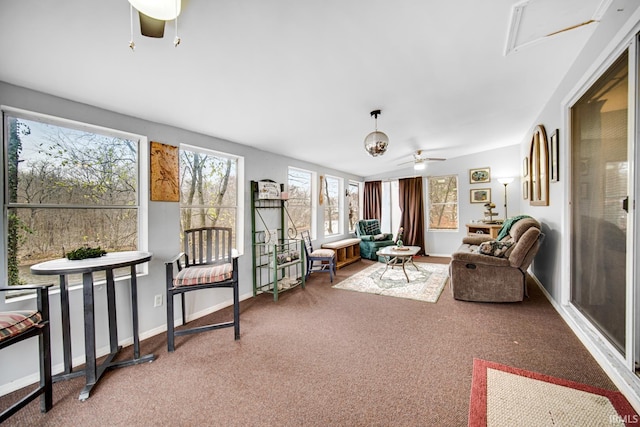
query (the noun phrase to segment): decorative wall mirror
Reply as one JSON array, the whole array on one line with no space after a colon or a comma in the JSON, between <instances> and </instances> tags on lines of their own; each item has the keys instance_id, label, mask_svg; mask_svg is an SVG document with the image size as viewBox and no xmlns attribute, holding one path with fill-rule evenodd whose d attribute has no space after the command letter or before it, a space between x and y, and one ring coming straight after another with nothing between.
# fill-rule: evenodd
<instances>
[{"instance_id":1,"label":"decorative wall mirror","mask_svg":"<svg viewBox=\"0 0 640 427\"><path fill-rule=\"evenodd\" d=\"M545 206L549 206L549 158L548 145L546 133L543 125L538 125L535 129L532 137L529 154L529 166L530 176L529 187L530 205Z\"/></svg>"}]
</instances>

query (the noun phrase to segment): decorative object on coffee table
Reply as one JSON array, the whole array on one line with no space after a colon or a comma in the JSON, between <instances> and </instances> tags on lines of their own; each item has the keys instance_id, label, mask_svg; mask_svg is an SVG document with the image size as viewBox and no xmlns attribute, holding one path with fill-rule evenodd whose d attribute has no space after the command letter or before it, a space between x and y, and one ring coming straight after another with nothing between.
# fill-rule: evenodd
<instances>
[{"instance_id":1,"label":"decorative object on coffee table","mask_svg":"<svg viewBox=\"0 0 640 427\"><path fill-rule=\"evenodd\" d=\"M396 241L396 246L399 248L403 247L403 227L400 227L398 233Z\"/></svg>"}]
</instances>

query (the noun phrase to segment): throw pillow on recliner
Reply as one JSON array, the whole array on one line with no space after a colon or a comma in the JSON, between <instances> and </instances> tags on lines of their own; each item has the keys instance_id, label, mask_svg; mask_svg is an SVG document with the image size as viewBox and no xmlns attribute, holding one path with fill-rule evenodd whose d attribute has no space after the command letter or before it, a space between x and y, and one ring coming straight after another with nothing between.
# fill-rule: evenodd
<instances>
[{"instance_id":1,"label":"throw pillow on recliner","mask_svg":"<svg viewBox=\"0 0 640 427\"><path fill-rule=\"evenodd\" d=\"M364 229L366 235L373 235L377 234L380 230L378 225L375 221L371 223L365 224Z\"/></svg>"},{"instance_id":2,"label":"throw pillow on recliner","mask_svg":"<svg viewBox=\"0 0 640 427\"><path fill-rule=\"evenodd\" d=\"M374 240L377 241L387 240L387 235L384 233L380 233L382 234L377 234L374 236Z\"/></svg>"},{"instance_id":3,"label":"throw pillow on recliner","mask_svg":"<svg viewBox=\"0 0 640 427\"><path fill-rule=\"evenodd\" d=\"M478 252L481 254L493 256L498 257L508 257L508 255L511 251L514 242L489 241L481 243L478 248Z\"/></svg>"}]
</instances>

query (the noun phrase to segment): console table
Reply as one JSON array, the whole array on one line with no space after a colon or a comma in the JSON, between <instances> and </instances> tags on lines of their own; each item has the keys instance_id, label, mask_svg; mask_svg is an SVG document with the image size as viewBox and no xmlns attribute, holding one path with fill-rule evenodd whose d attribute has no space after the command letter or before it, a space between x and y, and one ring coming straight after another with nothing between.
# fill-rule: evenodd
<instances>
[{"instance_id":1,"label":"console table","mask_svg":"<svg viewBox=\"0 0 640 427\"><path fill-rule=\"evenodd\" d=\"M467 234L470 236L481 234L487 234L491 236L491 238L496 239L501 228L502 228L502 224L473 223L466 225L467 229Z\"/></svg>"},{"instance_id":2,"label":"console table","mask_svg":"<svg viewBox=\"0 0 640 427\"><path fill-rule=\"evenodd\" d=\"M79 396L79 400L87 400L92 389L107 370L142 363L154 361L154 354L140 356L138 322L137 286L136 265L149 261L153 255L149 252L133 251L108 253L102 257L79 260L69 260L65 258L43 262L32 266L31 273L35 275L60 275L60 291L62 323L64 366L64 373L54 376L54 381L70 379L84 374L86 378L85 386ZM117 362L112 362L121 348L118 343L116 315L114 269L130 266L131 270L130 276L134 349L133 359ZM86 364L84 370L72 372L70 321L69 316L68 282L67 275L80 273L83 278L83 285L85 348ZM93 272L106 271L106 283L110 353L98 367L96 361L94 297L94 289Z\"/></svg>"}]
</instances>

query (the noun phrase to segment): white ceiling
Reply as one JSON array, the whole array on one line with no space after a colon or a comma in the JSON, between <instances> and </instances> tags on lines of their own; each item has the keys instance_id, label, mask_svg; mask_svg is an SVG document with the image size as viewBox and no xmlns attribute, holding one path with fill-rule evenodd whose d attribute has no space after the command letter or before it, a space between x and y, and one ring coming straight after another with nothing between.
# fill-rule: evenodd
<instances>
[{"instance_id":1,"label":"white ceiling","mask_svg":"<svg viewBox=\"0 0 640 427\"><path fill-rule=\"evenodd\" d=\"M173 47L174 22L167 23L163 40L142 37L134 19L135 52L130 50L130 10L127 0L0 1L0 80L130 115L195 131L366 177L412 167L397 164L411 160L414 151L422 148L424 156L449 158L519 143L596 26L595 22L530 44L540 36L579 24L600 14L609 0L528 0L519 21L526 41L505 56L513 6L524 2L512 0L477 1L375 0L185 0L179 22L180 46ZM363 149L363 139L375 126L369 112L381 108L377 127L391 138L387 154L372 158ZM160 141L172 144L190 141Z\"/></svg>"}]
</instances>

